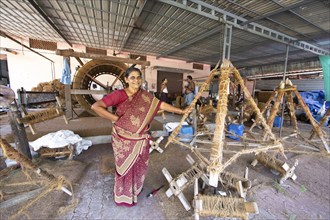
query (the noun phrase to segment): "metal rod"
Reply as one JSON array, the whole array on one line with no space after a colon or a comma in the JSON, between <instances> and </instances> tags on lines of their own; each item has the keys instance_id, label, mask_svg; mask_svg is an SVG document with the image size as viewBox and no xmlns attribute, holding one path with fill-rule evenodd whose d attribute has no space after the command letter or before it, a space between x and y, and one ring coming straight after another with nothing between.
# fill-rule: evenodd
<instances>
[{"instance_id":1,"label":"metal rod","mask_svg":"<svg viewBox=\"0 0 330 220\"><path fill-rule=\"evenodd\" d=\"M282 130L284 118L285 100L285 92L284 94L281 101L282 105L281 118L280 128L279 135L281 138L282 134ZM288 57L289 51L289 45L287 45L286 48L286 53L284 69L283 76L283 82L285 85L285 80L287 68Z\"/></svg>"}]
</instances>

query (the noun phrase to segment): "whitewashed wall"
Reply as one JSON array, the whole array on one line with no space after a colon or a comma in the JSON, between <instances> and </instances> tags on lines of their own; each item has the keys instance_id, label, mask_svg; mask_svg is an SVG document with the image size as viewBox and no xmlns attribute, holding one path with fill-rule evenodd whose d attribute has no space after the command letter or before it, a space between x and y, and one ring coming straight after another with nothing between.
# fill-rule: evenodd
<instances>
[{"instance_id":1,"label":"whitewashed wall","mask_svg":"<svg viewBox=\"0 0 330 220\"><path fill-rule=\"evenodd\" d=\"M26 90L30 90L31 88L36 86L41 82L48 82L53 80L53 74L56 79L60 79L62 72L62 66L63 60L61 56L56 55L54 51L34 49L54 62L54 69L53 69L50 61L27 49L7 38L0 37L0 47L14 50L18 53L17 55L0 50L0 53L7 55L8 69L11 88L16 92L20 87L24 87ZM150 90L152 83L157 83L157 69L154 69L153 66L160 66L193 70L193 73L189 73L193 78L197 77L206 76L210 73L210 65L204 65L204 70L196 70L192 68L193 64L182 61L161 58L157 59L152 56L147 56L147 60L152 64L146 68L145 72L149 87ZM71 72L72 78L79 63L73 58L71 58ZM85 46L73 45L73 49L78 52L85 52ZM58 49L67 49L70 47L65 43L58 43ZM29 46L28 39L16 39L25 45ZM90 60L82 58L83 63L85 63ZM184 73L184 77L189 74ZM121 55L125 57L125 54Z\"/></svg>"}]
</instances>

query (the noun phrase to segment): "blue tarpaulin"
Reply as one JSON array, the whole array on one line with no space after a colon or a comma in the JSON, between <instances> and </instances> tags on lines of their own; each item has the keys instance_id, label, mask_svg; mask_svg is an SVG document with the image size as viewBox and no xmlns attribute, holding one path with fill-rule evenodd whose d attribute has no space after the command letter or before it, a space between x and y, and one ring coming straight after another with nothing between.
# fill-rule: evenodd
<instances>
[{"instance_id":1,"label":"blue tarpaulin","mask_svg":"<svg viewBox=\"0 0 330 220\"><path fill-rule=\"evenodd\" d=\"M318 121L324 116L319 114L318 114L324 103L325 100L325 111L323 112L327 111L328 108L330 108L330 101L326 101L325 98L325 93L322 89L321 91L316 91L300 92L300 94L302 97L304 101L309 108L314 118Z\"/></svg>"}]
</instances>

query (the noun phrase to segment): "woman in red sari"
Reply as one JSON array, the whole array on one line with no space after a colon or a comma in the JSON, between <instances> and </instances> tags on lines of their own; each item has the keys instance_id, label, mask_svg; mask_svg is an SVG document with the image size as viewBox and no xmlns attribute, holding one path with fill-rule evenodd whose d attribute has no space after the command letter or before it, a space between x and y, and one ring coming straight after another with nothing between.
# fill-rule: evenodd
<instances>
[{"instance_id":1,"label":"woman in red sari","mask_svg":"<svg viewBox=\"0 0 330 220\"><path fill-rule=\"evenodd\" d=\"M185 110L173 107L165 102L162 102L146 91L140 88L142 81L142 75L140 70L136 68L128 68L125 73L125 80L128 84L128 87L122 90L117 90L109 94L102 99L96 102L92 105L92 109L100 116L114 122L112 136L112 144L114 152L116 169L114 192L114 200L117 205L132 206L137 203L137 197L141 192L147 170L149 155L149 145L150 135L148 134L149 126L158 110L163 110L179 114L184 114ZM105 108L112 106L117 107L115 115L111 113Z\"/></svg>"}]
</instances>

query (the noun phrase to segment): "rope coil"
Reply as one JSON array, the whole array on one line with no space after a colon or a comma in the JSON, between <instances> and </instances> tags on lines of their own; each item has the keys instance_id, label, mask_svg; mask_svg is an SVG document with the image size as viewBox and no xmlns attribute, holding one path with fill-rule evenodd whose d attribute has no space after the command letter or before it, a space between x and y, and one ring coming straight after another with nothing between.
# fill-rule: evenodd
<instances>
[{"instance_id":1,"label":"rope coil","mask_svg":"<svg viewBox=\"0 0 330 220\"><path fill-rule=\"evenodd\" d=\"M244 204L244 199L240 198L229 197L209 196L201 195L197 195L197 200L202 200L202 209L198 212L202 216L206 216L227 217L233 217L246 219L247 215Z\"/></svg>"},{"instance_id":2,"label":"rope coil","mask_svg":"<svg viewBox=\"0 0 330 220\"><path fill-rule=\"evenodd\" d=\"M283 175L285 175L286 171L282 168L282 165L285 163L264 152L260 152L260 153L256 155L256 159L262 164L266 166L279 172Z\"/></svg>"}]
</instances>

